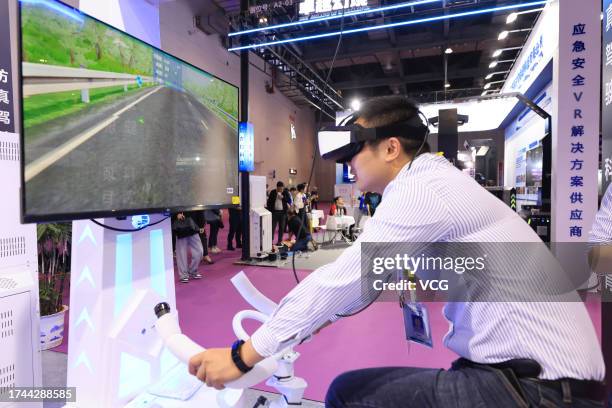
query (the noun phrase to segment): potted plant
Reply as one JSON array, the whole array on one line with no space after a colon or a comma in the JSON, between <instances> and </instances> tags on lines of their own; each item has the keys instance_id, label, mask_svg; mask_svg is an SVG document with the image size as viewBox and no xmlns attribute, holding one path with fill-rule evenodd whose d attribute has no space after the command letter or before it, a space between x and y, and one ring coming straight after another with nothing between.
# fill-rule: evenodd
<instances>
[{"instance_id":1,"label":"potted plant","mask_svg":"<svg viewBox=\"0 0 612 408\"><path fill-rule=\"evenodd\" d=\"M64 317L68 307L62 303L66 280L69 276L70 270L70 261L71 223L56 223L54 224L38 224L37 229L38 252L39 291L41 322L40 327L41 332L40 337L41 350L45 350L62 344L64 332Z\"/></svg>"}]
</instances>

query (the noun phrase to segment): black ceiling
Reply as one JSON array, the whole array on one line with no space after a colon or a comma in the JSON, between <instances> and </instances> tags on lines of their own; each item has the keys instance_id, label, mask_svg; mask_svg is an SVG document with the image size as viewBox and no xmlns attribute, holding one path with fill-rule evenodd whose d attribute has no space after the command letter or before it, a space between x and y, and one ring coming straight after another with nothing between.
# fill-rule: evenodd
<instances>
[{"instance_id":1,"label":"black ceiling","mask_svg":"<svg viewBox=\"0 0 612 408\"><path fill-rule=\"evenodd\" d=\"M410 95L423 102L458 96L479 95L483 90L486 75L493 71L505 71L511 68L513 62L501 63L494 69L489 68L494 50L501 48L523 46L529 31L512 33L503 42L497 39L499 33L504 30L532 28L539 16L539 12L521 14L513 24L507 25L506 18L511 12L538 8L542 6L534 6L524 9L520 8L452 19L343 35L335 60L334 55L338 42L338 36L283 45L274 47L287 47L324 79L334 62L329 84L339 91L344 99L402 93ZM246 39L248 43L261 42L355 28L399 22L440 15L530 2L518 0L444 0L411 8L403 8L393 12L372 13L356 17L346 17L322 23L311 24L253 34ZM239 11L239 0L216 0L217 5L225 9L229 16ZM294 15L275 12L268 14L268 25L294 20ZM508 50L503 53L499 60L514 60L520 50ZM406 2L393 0L383 1L371 7ZM243 26L238 28L234 17L233 30L245 29L244 17L240 22ZM495 80L505 79L505 74L496 75ZM450 54L444 54L447 46L454 51ZM451 88L444 88L445 76Z\"/></svg>"}]
</instances>

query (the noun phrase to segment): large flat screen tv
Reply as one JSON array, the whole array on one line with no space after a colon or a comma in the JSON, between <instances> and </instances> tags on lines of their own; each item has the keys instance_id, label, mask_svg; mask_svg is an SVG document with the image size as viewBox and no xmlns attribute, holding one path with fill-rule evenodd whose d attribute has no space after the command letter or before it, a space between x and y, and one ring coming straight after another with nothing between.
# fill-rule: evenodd
<instances>
[{"instance_id":1,"label":"large flat screen tv","mask_svg":"<svg viewBox=\"0 0 612 408\"><path fill-rule=\"evenodd\" d=\"M21 0L20 5L22 144L22 217L25 222L33 222L119 216L232 205L230 199L238 193L238 88L198 68L64 4L53 0Z\"/></svg>"}]
</instances>

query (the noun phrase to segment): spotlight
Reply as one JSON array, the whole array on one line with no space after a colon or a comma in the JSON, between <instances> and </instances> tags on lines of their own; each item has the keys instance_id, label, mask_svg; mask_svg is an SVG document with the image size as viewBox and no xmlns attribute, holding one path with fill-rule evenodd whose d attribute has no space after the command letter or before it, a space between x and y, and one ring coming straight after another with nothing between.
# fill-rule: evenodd
<instances>
[{"instance_id":1,"label":"spotlight","mask_svg":"<svg viewBox=\"0 0 612 408\"><path fill-rule=\"evenodd\" d=\"M453 53L453 52L452 48L448 47L447 49L446 47L445 54L449 54Z\"/></svg>"},{"instance_id":2,"label":"spotlight","mask_svg":"<svg viewBox=\"0 0 612 408\"><path fill-rule=\"evenodd\" d=\"M489 64L489 68L495 68L498 64L498 62L496 61L494 61Z\"/></svg>"},{"instance_id":3,"label":"spotlight","mask_svg":"<svg viewBox=\"0 0 612 408\"><path fill-rule=\"evenodd\" d=\"M514 13L509 14L506 21L506 24L511 24L517 20L518 14L516 12L512 12Z\"/></svg>"},{"instance_id":4,"label":"spotlight","mask_svg":"<svg viewBox=\"0 0 612 408\"><path fill-rule=\"evenodd\" d=\"M484 89L487 90L491 87L491 84L489 83L487 83L484 85Z\"/></svg>"},{"instance_id":5,"label":"spotlight","mask_svg":"<svg viewBox=\"0 0 612 408\"><path fill-rule=\"evenodd\" d=\"M493 76L492 72L491 74L488 74L485 78L485 80L488 80L492 78Z\"/></svg>"},{"instance_id":6,"label":"spotlight","mask_svg":"<svg viewBox=\"0 0 612 408\"><path fill-rule=\"evenodd\" d=\"M496 49L492 55L493 58L499 57L502 54L503 50L501 49L497 49L497 51Z\"/></svg>"},{"instance_id":7,"label":"spotlight","mask_svg":"<svg viewBox=\"0 0 612 408\"><path fill-rule=\"evenodd\" d=\"M503 40L507 38L509 34L509 31L505 30L498 35L498 39L499 41Z\"/></svg>"},{"instance_id":8,"label":"spotlight","mask_svg":"<svg viewBox=\"0 0 612 408\"><path fill-rule=\"evenodd\" d=\"M450 83L445 83L444 87L446 88L450 88L451 87Z\"/></svg>"},{"instance_id":9,"label":"spotlight","mask_svg":"<svg viewBox=\"0 0 612 408\"><path fill-rule=\"evenodd\" d=\"M353 99L353 101L351 103L351 109L354 111L358 111L360 109L361 105L361 103L359 99Z\"/></svg>"}]
</instances>

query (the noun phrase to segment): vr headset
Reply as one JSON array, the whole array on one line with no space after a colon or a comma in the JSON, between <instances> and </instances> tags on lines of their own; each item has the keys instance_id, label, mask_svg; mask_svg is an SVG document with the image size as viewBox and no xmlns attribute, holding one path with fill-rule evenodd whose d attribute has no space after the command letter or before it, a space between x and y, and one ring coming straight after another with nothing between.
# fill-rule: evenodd
<instances>
[{"instance_id":1,"label":"vr headset","mask_svg":"<svg viewBox=\"0 0 612 408\"><path fill-rule=\"evenodd\" d=\"M357 118L353 115L345 119L346 125L324 127L318 133L318 140L319 150L322 158L328 160L333 160L339 163L344 163L348 162L361 151L367 141L372 141L392 137L398 137L425 142L429 133L429 129L426 124L427 120L419 110L419 114L426 120L424 124L420 117L416 116L410 120L385 126L374 128L366 128L354 123Z\"/></svg>"}]
</instances>

